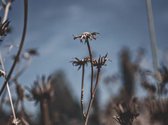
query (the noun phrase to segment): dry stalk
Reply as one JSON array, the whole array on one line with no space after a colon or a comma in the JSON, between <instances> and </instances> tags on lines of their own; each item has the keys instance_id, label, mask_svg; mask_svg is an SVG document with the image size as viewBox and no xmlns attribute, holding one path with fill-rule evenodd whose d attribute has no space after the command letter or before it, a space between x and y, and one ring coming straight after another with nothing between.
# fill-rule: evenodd
<instances>
[{"instance_id":1,"label":"dry stalk","mask_svg":"<svg viewBox=\"0 0 168 125\"><path fill-rule=\"evenodd\" d=\"M88 53L89 51L89 57L87 58L82 59L84 60L79 60L78 58L74 58L77 60L73 61L72 60L72 64L75 66L79 66L78 68L79 70L82 66L82 75L81 92L81 109L83 114L84 120L84 125L88 125L88 121L90 113L94 99L98 85L99 81L101 67L106 64L107 58L107 53L106 55L101 57L101 55L98 60L94 60L92 56L91 48L89 42L90 40L95 39L96 39L96 35L100 33L94 32L86 32L82 33L82 34L78 36L74 36L74 39L80 39L80 42L83 42L83 39L87 45ZM83 105L84 88L84 69L85 63L86 65L88 61L89 62L91 66L91 76L90 80L91 78L90 89L90 98L86 113L84 112ZM94 67L98 68L97 69L96 81L95 84L93 83L94 75Z\"/></svg>"},{"instance_id":2,"label":"dry stalk","mask_svg":"<svg viewBox=\"0 0 168 125\"><path fill-rule=\"evenodd\" d=\"M28 0L24 0L24 23L22 35L20 43L19 48L14 61L11 67L7 76L6 77L5 82L4 82L0 91L0 97L3 92L8 82L9 81L14 70L20 55L24 44L26 34L27 26L28 11ZM12 0L8 0L10 1Z\"/></svg>"},{"instance_id":3,"label":"dry stalk","mask_svg":"<svg viewBox=\"0 0 168 125\"><path fill-rule=\"evenodd\" d=\"M92 61L93 59L91 49L89 42L89 40L87 38L85 42L87 43L87 46L90 58L91 70L91 84L90 93L92 97L93 85L93 75L94 77L93 70L93 66Z\"/></svg>"},{"instance_id":4,"label":"dry stalk","mask_svg":"<svg viewBox=\"0 0 168 125\"><path fill-rule=\"evenodd\" d=\"M9 98L12 111L13 117L13 121L18 121L18 119L16 117L16 113L14 107L14 105L12 99L11 93L8 82L6 83L8 84L6 84ZM5 73L5 68L4 64L1 53L0 51L0 63L2 67L2 69ZM5 74L3 78L4 78L5 81L6 79L6 75ZM15 124L17 125L17 123Z\"/></svg>"}]
</instances>

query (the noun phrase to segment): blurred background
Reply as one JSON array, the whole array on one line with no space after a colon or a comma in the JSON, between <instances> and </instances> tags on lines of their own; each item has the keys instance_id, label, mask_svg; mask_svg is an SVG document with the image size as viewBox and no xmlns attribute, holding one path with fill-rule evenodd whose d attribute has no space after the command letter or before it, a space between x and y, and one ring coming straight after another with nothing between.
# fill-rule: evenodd
<instances>
[{"instance_id":1,"label":"blurred background","mask_svg":"<svg viewBox=\"0 0 168 125\"><path fill-rule=\"evenodd\" d=\"M108 53L108 58L113 62L107 62L107 66L103 67L101 78L93 110L90 123L95 124L117 124L113 120L113 112L111 115L111 111L114 104L120 104L120 101L129 103L137 97L143 100L145 98L155 98L156 91L155 80L156 73L153 73L152 58L148 28L146 2L145 0L131 0L127 1L121 0L105 0L101 1L93 0L74 0L68 1L62 0L29 0L28 27L24 48L24 52L32 48L38 51L38 56L33 57L29 66L20 76L17 81L22 87L29 88L26 93L26 96L34 92L35 85L34 83L43 81L47 82L46 78L51 77L55 90L48 94L54 95L50 101L49 118L51 122L46 124L68 124L82 124L82 121L79 102L80 102L81 74L81 70L77 70L70 62L76 57L81 59L89 55L85 44L83 44L78 40L73 40L73 35L79 35L84 32L100 32L96 40L92 40L90 43L95 57ZM158 52L158 56L160 65L160 73L166 80L163 82L167 83L167 79L168 53L168 46L167 42L168 38L168 1L164 1L152 0L154 21L156 32ZM5 63L6 70L8 71L12 63L12 57L18 48L23 26L23 1L14 1L8 18L10 22L11 32L0 43L0 47ZM33 101L29 101L25 100L22 108L18 108L18 114L20 109L24 110L25 114L24 118L31 124L40 124L40 115L43 116L42 112L44 107L40 106L41 102L38 97ZM85 93L84 101L87 106L89 98L90 76L89 68L86 72ZM19 65L18 65L14 74L16 74L28 61L24 61ZM145 115L139 118L144 122L135 123L138 125L145 123L146 125L151 123L141 119L148 113L141 111ZM5 106L3 118L10 112L10 108ZM167 96L167 86L164 84L165 89L162 95L165 99ZM11 89L16 92L15 86L11 84ZM18 94L14 94L17 103ZM13 48L9 49L9 45L13 45ZM158 124L166 124L167 122ZM168 103L164 102L166 106ZM149 84L145 82L151 82ZM44 122L42 124L46 125Z\"/></svg>"}]
</instances>

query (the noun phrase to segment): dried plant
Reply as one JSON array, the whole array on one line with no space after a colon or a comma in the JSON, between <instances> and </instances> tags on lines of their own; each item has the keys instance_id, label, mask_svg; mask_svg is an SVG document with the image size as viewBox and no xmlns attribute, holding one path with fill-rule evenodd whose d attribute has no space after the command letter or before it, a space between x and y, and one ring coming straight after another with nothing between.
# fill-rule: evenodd
<instances>
[{"instance_id":1,"label":"dried plant","mask_svg":"<svg viewBox=\"0 0 168 125\"><path fill-rule=\"evenodd\" d=\"M83 124L87 125L88 123L89 116L90 112L94 99L96 92L97 87L99 82L99 77L100 71L102 67L102 65L103 67L108 59L107 58L107 53L106 55L101 57L101 55L98 60L93 59L91 48L89 42L90 41L93 39L96 40L97 33L98 34L100 33L94 32L85 32L80 35L76 36L74 36L74 40L77 39L79 39L81 43L85 42L87 44L87 48L89 53L89 57L87 57L81 60L77 58L74 59L76 60L72 61L72 63L74 66L78 66L78 71L82 66L82 75L81 92L81 108L83 115L84 121L85 123ZM87 108L87 109L86 113L83 108L83 104L84 88L84 73L85 65L87 64L90 63L91 67L91 76L90 80L91 78L90 87L90 97L89 104ZM97 69L96 81L95 84L93 83L94 75L94 67L98 68Z\"/></svg>"},{"instance_id":2,"label":"dried plant","mask_svg":"<svg viewBox=\"0 0 168 125\"><path fill-rule=\"evenodd\" d=\"M0 73L4 78L4 82L0 91L0 95L2 94L5 88L6 86L7 88L7 89L9 97L10 102L13 115L13 117L12 124L17 125L21 122L20 121L16 116L16 113L14 107L12 98L11 93L9 86L9 84L8 84L15 67L18 59L20 55L21 51L23 47L26 31L27 23L27 19L28 1L26 0L24 0L24 26L21 40L19 48L17 53L16 56L15 61L14 59L13 64L9 71L9 73L6 73L5 68L5 66L3 62L3 58L0 51L0 59L2 70ZM8 0L6 1L2 0L2 6L4 10L4 15L2 20L0 20L0 39L2 40L1 38L5 36L6 36L9 31L9 22L7 18L8 18L8 14L11 6L12 4L12 0Z\"/></svg>"},{"instance_id":3,"label":"dried plant","mask_svg":"<svg viewBox=\"0 0 168 125\"><path fill-rule=\"evenodd\" d=\"M24 25L21 39L20 43L19 48L16 55L15 60L14 60L12 65L10 69L8 75L7 73L6 79L0 90L0 95L1 95L5 88L8 81L9 81L14 70L20 55L23 47L26 34L27 26L28 9L28 0L24 0ZM6 5L4 17L3 22L5 22L7 18L9 7L10 9L11 3L13 1L9 0L8 0L8 4Z\"/></svg>"}]
</instances>

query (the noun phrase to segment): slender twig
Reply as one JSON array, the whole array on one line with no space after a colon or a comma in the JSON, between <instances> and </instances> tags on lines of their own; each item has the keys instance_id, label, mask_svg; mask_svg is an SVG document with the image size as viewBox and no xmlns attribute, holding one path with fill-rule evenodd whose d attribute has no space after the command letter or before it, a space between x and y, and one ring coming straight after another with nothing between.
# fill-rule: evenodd
<instances>
[{"instance_id":1,"label":"slender twig","mask_svg":"<svg viewBox=\"0 0 168 125\"><path fill-rule=\"evenodd\" d=\"M84 92L84 77L85 69L85 65L83 63L82 68L82 77L81 90L81 110L83 114L83 118L85 119L85 114L83 106L83 102Z\"/></svg>"},{"instance_id":2,"label":"slender twig","mask_svg":"<svg viewBox=\"0 0 168 125\"><path fill-rule=\"evenodd\" d=\"M92 61L93 59L91 49L89 42L89 40L87 38L85 42L87 43L87 45L88 49L90 58L91 70L91 84L90 93L92 97L93 85L93 66Z\"/></svg>"},{"instance_id":3,"label":"slender twig","mask_svg":"<svg viewBox=\"0 0 168 125\"><path fill-rule=\"evenodd\" d=\"M13 102L12 99L11 93L8 82L6 83L8 84L6 84L9 98L10 102L13 115L14 120L16 120L16 118L17 120L16 115ZM2 69L5 73L5 68L4 64L1 53L0 51L0 61L2 68ZM6 79L6 77L4 76L5 81Z\"/></svg>"},{"instance_id":4,"label":"slender twig","mask_svg":"<svg viewBox=\"0 0 168 125\"><path fill-rule=\"evenodd\" d=\"M88 123L89 116L90 112L94 99L96 92L99 81L100 69L99 67L97 70L97 72L96 81L93 92L92 91L92 96L90 98L89 104L86 115L85 125L89 124Z\"/></svg>"},{"instance_id":5,"label":"slender twig","mask_svg":"<svg viewBox=\"0 0 168 125\"><path fill-rule=\"evenodd\" d=\"M0 91L0 97L1 95L4 90L6 86L6 85L11 77L12 74L16 65L22 50L24 44L26 33L27 28L27 24L28 10L28 0L24 0L24 23L22 35L21 40L18 51L16 55L15 59L11 67L9 72L3 85Z\"/></svg>"}]
</instances>

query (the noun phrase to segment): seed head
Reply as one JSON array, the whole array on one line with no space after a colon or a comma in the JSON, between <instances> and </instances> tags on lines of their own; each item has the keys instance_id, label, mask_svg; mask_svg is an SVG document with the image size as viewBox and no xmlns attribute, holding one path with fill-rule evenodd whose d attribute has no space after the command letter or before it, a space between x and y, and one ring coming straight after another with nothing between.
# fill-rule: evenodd
<instances>
[{"instance_id":1,"label":"seed head","mask_svg":"<svg viewBox=\"0 0 168 125\"><path fill-rule=\"evenodd\" d=\"M107 65L106 64L106 61L109 60L107 57L108 54L104 55L106 56L99 56L98 60L93 60L92 62L93 66L97 67L99 69L103 66Z\"/></svg>"},{"instance_id":2,"label":"seed head","mask_svg":"<svg viewBox=\"0 0 168 125\"><path fill-rule=\"evenodd\" d=\"M85 57L84 59L80 59L76 57L75 56L75 60L71 61L72 65L74 66L78 66L78 70L82 67L80 66L87 65L88 61L89 63L90 57Z\"/></svg>"},{"instance_id":3,"label":"seed head","mask_svg":"<svg viewBox=\"0 0 168 125\"><path fill-rule=\"evenodd\" d=\"M80 34L82 35L74 36L74 40L77 39L79 39L81 43L82 41L83 43L83 39L84 41L88 40L92 40L92 39L96 40L96 35L101 33L95 32L83 32L85 33Z\"/></svg>"}]
</instances>

